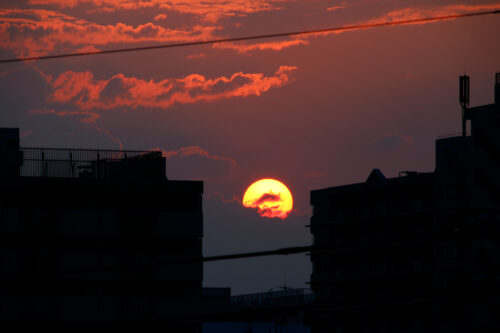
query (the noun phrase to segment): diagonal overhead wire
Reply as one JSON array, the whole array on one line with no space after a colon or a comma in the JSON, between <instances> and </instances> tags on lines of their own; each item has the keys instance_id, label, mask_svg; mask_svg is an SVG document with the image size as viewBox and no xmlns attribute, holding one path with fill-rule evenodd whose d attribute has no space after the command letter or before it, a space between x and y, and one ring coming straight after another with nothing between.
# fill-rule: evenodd
<instances>
[{"instance_id":1,"label":"diagonal overhead wire","mask_svg":"<svg viewBox=\"0 0 500 333\"><path fill-rule=\"evenodd\" d=\"M60 272L63 274L74 274L117 270L133 268L143 268L161 266L189 264L200 262L205 262L240 259L247 258L267 256L296 254L300 253L309 252L316 248L313 246L296 246L294 247L290 247L271 250L222 255L202 257L187 258L165 261L155 261L143 264L127 265L112 265L108 266L92 267L70 270L64 270Z\"/></svg>"},{"instance_id":2,"label":"diagonal overhead wire","mask_svg":"<svg viewBox=\"0 0 500 333\"><path fill-rule=\"evenodd\" d=\"M500 10L493 10L489 11L484 11L461 14L457 14L414 19L392 21L388 21L377 23L349 25L328 28L278 33L228 38L189 42L154 45L141 47L124 48L84 52L49 55L19 58L4 59L0 60L0 63L6 63L53 59L106 54L120 53L161 49L183 47L212 44L253 40L293 36L306 35L329 32L356 30L381 27L438 21L471 17L488 15L499 14Z\"/></svg>"}]
</instances>

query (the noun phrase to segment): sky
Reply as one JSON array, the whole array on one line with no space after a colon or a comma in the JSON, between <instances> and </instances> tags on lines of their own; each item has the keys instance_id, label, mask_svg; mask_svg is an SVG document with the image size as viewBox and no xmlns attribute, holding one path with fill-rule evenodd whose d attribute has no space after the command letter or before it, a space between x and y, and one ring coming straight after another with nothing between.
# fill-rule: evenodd
<instances>
[{"instance_id":1,"label":"sky","mask_svg":"<svg viewBox=\"0 0 500 333\"><path fill-rule=\"evenodd\" d=\"M458 101L458 77L464 73L471 76L471 106L493 103L494 73L500 71L500 14L455 20L243 42L19 63L0 64L0 127L20 127L22 146L162 150L167 160L167 178L204 181L204 256L312 244L308 227L312 211L309 201L310 190L365 181L373 168L378 168L389 178L404 170L428 172L434 170L434 142L437 136L460 132L460 109ZM500 1L412 0L361 0L357 1L299 0L0 0L0 59L185 42L313 29L500 9ZM204 267L204 287L231 287L234 294L264 291L285 285L296 288L308 287L311 268L308 255L282 256L206 263ZM260 178L275 178L287 185L293 195L294 209L286 219L261 217L256 210L243 207L241 201L246 188Z\"/></svg>"}]
</instances>

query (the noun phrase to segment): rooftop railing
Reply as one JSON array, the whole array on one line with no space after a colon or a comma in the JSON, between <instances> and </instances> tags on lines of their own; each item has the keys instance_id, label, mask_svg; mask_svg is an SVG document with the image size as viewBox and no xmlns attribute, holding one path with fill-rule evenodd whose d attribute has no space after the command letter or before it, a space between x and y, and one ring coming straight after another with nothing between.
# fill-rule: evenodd
<instances>
[{"instance_id":1,"label":"rooftop railing","mask_svg":"<svg viewBox=\"0 0 500 333\"><path fill-rule=\"evenodd\" d=\"M437 139L445 139L455 137L462 137L462 133L460 132L456 132L452 133L448 133L440 135L437 136ZM470 136L469 132L466 132L466 135L467 137Z\"/></svg>"},{"instance_id":2,"label":"rooftop railing","mask_svg":"<svg viewBox=\"0 0 500 333\"><path fill-rule=\"evenodd\" d=\"M144 166L148 167L155 164L161 164L162 159L162 155L161 151L137 151L74 149L52 148L42 148L22 147L20 150L22 155L21 158L20 176L27 177L45 177L68 178L87 178L100 179L117 177L125 173L132 174L132 171L137 173L142 165L142 171L144 171Z\"/></svg>"}]
</instances>

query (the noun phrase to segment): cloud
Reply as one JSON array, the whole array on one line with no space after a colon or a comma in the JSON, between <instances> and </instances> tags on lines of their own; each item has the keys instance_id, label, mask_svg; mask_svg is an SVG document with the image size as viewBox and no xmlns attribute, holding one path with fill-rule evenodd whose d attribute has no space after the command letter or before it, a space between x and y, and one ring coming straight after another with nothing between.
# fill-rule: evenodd
<instances>
[{"instance_id":1,"label":"cloud","mask_svg":"<svg viewBox=\"0 0 500 333\"><path fill-rule=\"evenodd\" d=\"M340 5L335 6L329 7L325 10L328 11L334 11L345 8L347 6Z\"/></svg>"},{"instance_id":2,"label":"cloud","mask_svg":"<svg viewBox=\"0 0 500 333\"><path fill-rule=\"evenodd\" d=\"M197 59L206 57L207 56L203 53L198 53L200 54L191 54L186 56L187 59Z\"/></svg>"},{"instance_id":3,"label":"cloud","mask_svg":"<svg viewBox=\"0 0 500 333\"><path fill-rule=\"evenodd\" d=\"M61 8L69 8L81 5L93 6L101 10L135 9L139 7L153 7L164 10L196 15L201 17L201 24L171 28L166 28L156 23L167 18L165 13L158 14L153 21L134 26L119 22L115 24L104 25L78 18L48 9L0 9L0 47L9 50L22 57L46 55L51 52L79 52L100 50L102 46L114 44L184 42L216 39L217 33L222 27L214 24L221 18L239 16L280 9L277 5L287 0L240 0L228 2L224 0L216 0L209 2L201 0L188 1L182 0L172 0L168 1L158 0L141 1L131 0L31 0L29 4L55 6ZM465 4L427 7L410 7L390 11L375 18L355 23L363 25L375 25L387 21L406 20L466 13L477 11L500 9L500 4L469 5ZM258 43L226 43L214 44L214 48L232 49L241 54L257 51L280 51L294 46L307 45L309 38L341 33L347 30L337 30L296 37L280 41L269 41ZM344 2L326 9L331 11L346 7ZM425 24L434 22L421 22L416 24ZM356 28L348 31L358 30L367 28Z\"/></svg>"},{"instance_id":4,"label":"cloud","mask_svg":"<svg viewBox=\"0 0 500 333\"><path fill-rule=\"evenodd\" d=\"M176 179L187 179L194 180L198 179L209 180L220 180L226 178L232 174L237 167L237 163L235 159L230 157L213 154L198 146L187 146L174 150L161 150L164 156L167 160L169 178Z\"/></svg>"},{"instance_id":5,"label":"cloud","mask_svg":"<svg viewBox=\"0 0 500 333\"><path fill-rule=\"evenodd\" d=\"M218 43L213 45L213 48L226 49L232 49L237 51L238 53L243 54L248 53L252 51L262 51L267 50L278 51L287 48L300 45L306 45L310 42L300 39L291 39L293 40L277 41L246 44L248 43Z\"/></svg>"},{"instance_id":6,"label":"cloud","mask_svg":"<svg viewBox=\"0 0 500 333\"><path fill-rule=\"evenodd\" d=\"M155 21L164 20L168 17L167 16L166 14L159 14L155 16L154 19Z\"/></svg>"},{"instance_id":7,"label":"cloud","mask_svg":"<svg viewBox=\"0 0 500 333\"><path fill-rule=\"evenodd\" d=\"M93 45L88 45L81 47L75 50L76 53L92 52L96 52L101 51L101 50L97 48Z\"/></svg>"},{"instance_id":8,"label":"cloud","mask_svg":"<svg viewBox=\"0 0 500 333\"><path fill-rule=\"evenodd\" d=\"M159 81L141 79L118 74L106 80L96 80L90 71L82 72L67 71L61 74L55 79L50 78L46 79L53 89L50 99L55 102L64 103L71 103L83 110L97 109L110 109L120 107L129 107L134 109L139 107L158 108L168 108L175 104L189 104L214 101L226 98L258 96L272 88L282 87L290 82L290 74L298 68L294 66L282 66L272 75L266 76L262 73L247 73L239 72L228 77L222 76L211 79L199 74L192 74L182 78L170 78Z\"/></svg>"},{"instance_id":9,"label":"cloud","mask_svg":"<svg viewBox=\"0 0 500 333\"><path fill-rule=\"evenodd\" d=\"M198 146L186 146L188 147L183 147L177 150L163 151L163 156L170 160L173 157L183 157L196 155L201 156L207 159L222 161L228 162L231 166L231 168L236 168L237 164L235 159L223 156L215 155L211 154L206 150L203 149Z\"/></svg>"},{"instance_id":10,"label":"cloud","mask_svg":"<svg viewBox=\"0 0 500 333\"><path fill-rule=\"evenodd\" d=\"M254 13L266 11L278 10L281 8L276 5L290 0L234 0L230 1L224 0L213 0L209 1L201 0L150 0L146 1L142 0L29 0L29 4L36 5L46 5L55 6L61 8L70 8L82 5L89 5L93 6L92 11L110 12L120 10L136 10L140 8L155 8L173 11L180 13L199 16L203 20L209 22L216 22L223 18L237 16L243 16Z\"/></svg>"},{"instance_id":11,"label":"cloud","mask_svg":"<svg viewBox=\"0 0 500 333\"><path fill-rule=\"evenodd\" d=\"M258 206L267 202L279 202L282 200L280 194L268 193L264 193L257 199L248 204L252 205L250 206Z\"/></svg>"},{"instance_id":12,"label":"cloud","mask_svg":"<svg viewBox=\"0 0 500 333\"><path fill-rule=\"evenodd\" d=\"M280 205L277 205L273 206L262 206L264 207L258 209L258 212L261 216L266 217L272 218L277 217L284 219L286 217L282 217L282 213L283 214L280 208Z\"/></svg>"},{"instance_id":13,"label":"cloud","mask_svg":"<svg viewBox=\"0 0 500 333\"><path fill-rule=\"evenodd\" d=\"M417 19L421 19L429 17L435 17L470 13L471 12L500 9L500 4L465 5L463 4L455 5L437 6L429 8L410 7L391 11L375 19L367 21L366 24L375 24L388 21L410 20ZM421 24L434 23L431 21L427 22L411 23L414 24Z\"/></svg>"},{"instance_id":14,"label":"cloud","mask_svg":"<svg viewBox=\"0 0 500 333\"><path fill-rule=\"evenodd\" d=\"M33 115L39 114L40 115L51 115L59 117L74 117L79 118L79 121L85 125L95 130L104 134L113 141L119 145L120 150L123 150L123 145L122 141L113 135L108 130L97 125L96 122L100 117L98 113L83 111L58 111L51 109L32 109L28 111L28 114Z\"/></svg>"},{"instance_id":15,"label":"cloud","mask_svg":"<svg viewBox=\"0 0 500 333\"><path fill-rule=\"evenodd\" d=\"M434 17L464 14L478 11L482 11L500 9L500 4L465 5L461 4L458 5L436 6L427 8L417 7L411 7L400 9L390 11L375 18L347 25L376 25L381 23L395 21L419 19ZM344 33L342 32L361 30L371 28L370 26L357 28L322 32L304 35L300 35L300 38L294 37L288 40L276 42L250 43L252 44L238 43L222 43L213 45L214 48L220 48L233 49L241 53L245 53L257 50L270 50L279 51L289 47L310 44L306 39L336 34ZM325 11L333 11L353 6L347 2L342 2L337 5L329 7ZM424 24L433 23L436 21L426 21L428 22L408 23L411 24Z\"/></svg>"},{"instance_id":16,"label":"cloud","mask_svg":"<svg viewBox=\"0 0 500 333\"><path fill-rule=\"evenodd\" d=\"M100 118L99 114L93 112L77 111L58 111L51 109L43 109L39 110L33 109L28 111L28 114L33 114L54 115L60 117L72 116L81 117L80 121L85 124L93 124Z\"/></svg>"},{"instance_id":17,"label":"cloud","mask_svg":"<svg viewBox=\"0 0 500 333\"><path fill-rule=\"evenodd\" d=\"M19 56L34 56L43 55L55 50L77 50L82 51L97 50L99 46L114 44L153 42L195 41L213 38L213 34L217 26L196 25L189 28L171 29L149 22L135 26L119 23L108 25L103 25L77 18L68 15L53 11L38 9L0 9L0 41L1 48L11 50Z\"/></svg>"},{"instance_id":18,"label":"cloud","mask_svg":"<svg viewBox=\"0 0 500 333\"><path fill-rule=\"evenodd\" d=\"M406 136L402 134L398 133L387 132L381 137L369 144L375 149L385 151L393 151L393 150L409 146L409 145L413 144L414 140L413 136Z\"/></svg>"},{"instance_id":19,"label":"cloud","mask_svg":"<svg viewBox=\"0 0 500 333\"><path fill-rule=\"evenodd\" d=\"M421 19L431 17L445 16L452 15L463 14L480 11L500 9L500 4L466 5L459 5L437 6L429 8L410 7L401 9L393 10L383 14L376 18L347 25L367 25L369 26L350 29L338 30L322 32L304 35L300 35L300 38L294 37L287 40L276 42L250 43L221 43L212 45L214 48L229 49L233 49L243 54L253 51L260 51L267 50L280 51L289 47L309 44L308 39L338 34L349 31L354 31L372 28L368 25L375 25L386 22L405 20ZM326 11L333 11L349 7L351 6L345 1L337 5L327 8ZM411 24L424 24L435 23L435 21L425 21L427 22L408 23Z\"/></svg>"},{"instance_id":20,"label":"cloud","mask_svg":"<svg viewBox=\"0 0 500 333\"><path fill-rule=\"evenodd\" d=\"M327 8L326 7L326 11L330 12L331 11L335 11L349 7L353 5L351 2L351 4L346 1L343 1L338 4Z\"/></svg>"}]
</instances>

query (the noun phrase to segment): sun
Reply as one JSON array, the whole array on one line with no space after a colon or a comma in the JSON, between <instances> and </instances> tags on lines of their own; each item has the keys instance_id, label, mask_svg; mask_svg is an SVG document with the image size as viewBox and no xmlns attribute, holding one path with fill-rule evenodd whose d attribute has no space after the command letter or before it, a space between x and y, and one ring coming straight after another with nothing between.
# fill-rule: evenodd
<instances>
[{"instance_id":1,"label":"sun","mask_svg":"<svg viewBox=\"0 0 500 333\"><path fill-rule=\"evenodd\" d=\"M261 179L250 185L245 192L242 203L244 207L258 209L258 213L263 217L272 218L276 217L284 219L289 215L293 207L293 197L286 185L279 181L274 179Z\"/></svg>"}]
</instances>

